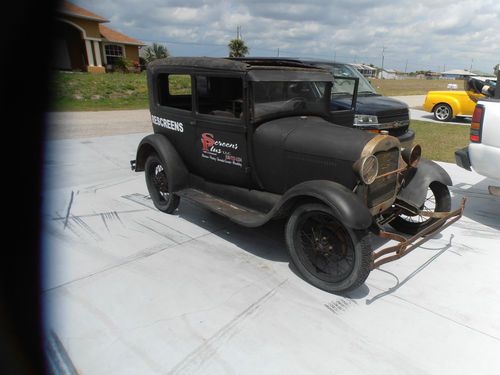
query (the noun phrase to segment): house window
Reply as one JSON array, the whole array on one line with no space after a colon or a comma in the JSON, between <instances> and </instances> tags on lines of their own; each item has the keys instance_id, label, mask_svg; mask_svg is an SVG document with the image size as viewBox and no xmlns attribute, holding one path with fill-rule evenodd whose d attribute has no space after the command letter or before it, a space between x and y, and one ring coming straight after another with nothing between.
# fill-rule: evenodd
<instances>
[{"instance_id":1,"label":"house window","mask_svg":"<svg viewBox=\"0 0 500 375\"><path fill-rule=\"evenodd\" d=\"M124 56L123 49L122 45L108 44L106 45L105 46L105 52L107 64L114 65L116 61Z\"/></svg>"}]
</instances>

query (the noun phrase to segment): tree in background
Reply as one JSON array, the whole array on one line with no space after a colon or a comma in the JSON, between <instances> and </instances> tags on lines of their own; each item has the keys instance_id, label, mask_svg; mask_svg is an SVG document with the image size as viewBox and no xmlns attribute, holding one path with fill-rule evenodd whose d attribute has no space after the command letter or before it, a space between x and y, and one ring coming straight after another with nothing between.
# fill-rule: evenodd
<instances>
[{"instance_id":1,"label":"tree in background","mask_svg":"<svg viewBox=\"0 0 500 375\"><path fill-rule=\"evenodd\" d=\"M158 43L153 43L152 45L148 46L144 49L143 56L146 63L148 63L155 60L168 57L170 56L170 54L166 46L163 45Z\"/></svg>"},{"instance_id":2,"label":"tree in background","mask_svg":"<svg viewBox=\"0 0 500 375\"><path fill-rule=\"evenodd\" d=\"M496 64L494 67L494 75L496 76L498 75L499 69L500 64Z\"/></svg>"},{"instance_id":3,"label":"tree in background","mask_svg":"<svg viewBox=\"0 0 500 375\"><path fill-rule=\"evenodd\" d=\"M248 54L249 50L245 43L242 39L234 39L229 42L228 46L229 50L229 57L244 57Z\"/></svg>"}]
</instances>

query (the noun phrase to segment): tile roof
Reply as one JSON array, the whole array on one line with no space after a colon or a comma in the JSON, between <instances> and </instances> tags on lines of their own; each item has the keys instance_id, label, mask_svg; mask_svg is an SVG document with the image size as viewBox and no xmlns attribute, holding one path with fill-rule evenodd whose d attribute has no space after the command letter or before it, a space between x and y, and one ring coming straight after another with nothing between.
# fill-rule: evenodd
<instances>
[{"instance_id":1,"label":"tile roof","mask_svg":"<svg viewBox=\"0 0 500 375\"><path fill-rule=\"evenodd\" d=\"M80 18L94 20L98 22L108 22L110 21L102 17L83 8L77 6L67 1L63 1L59 10L62 13L72 16Z\"/></svg>"},{"instance_id":2,"label":"tile roof","mask_svg":"<svg viewBox=\"0 0 500 375\"><path fill-rule=\"evenodd\" d=\"M109 41L113 42L117 42L127 44L140 45L144 45L146 44L138 40L125 35L117 31L105 26L101 24L99 24L99 30L102 37Z\"/></svg>"}]
</instances>

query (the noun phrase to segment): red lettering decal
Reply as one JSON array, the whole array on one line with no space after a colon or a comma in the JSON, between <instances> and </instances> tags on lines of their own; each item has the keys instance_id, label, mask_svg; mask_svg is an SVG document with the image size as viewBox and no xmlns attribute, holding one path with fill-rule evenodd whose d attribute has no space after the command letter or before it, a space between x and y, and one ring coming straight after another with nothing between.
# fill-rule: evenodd
<instances>
[{"instance_id":1,"label":"red lettering decal","mask_svg":"<svg viewBox=\"0 0 500 375\"><path fill-rule=\"evenodd\" d=\"M203 151L208 151L215 143L215 141L213 137L213 134L207 133L203 133L201 136L201 140Z\"/></svg>"}]
</instances>

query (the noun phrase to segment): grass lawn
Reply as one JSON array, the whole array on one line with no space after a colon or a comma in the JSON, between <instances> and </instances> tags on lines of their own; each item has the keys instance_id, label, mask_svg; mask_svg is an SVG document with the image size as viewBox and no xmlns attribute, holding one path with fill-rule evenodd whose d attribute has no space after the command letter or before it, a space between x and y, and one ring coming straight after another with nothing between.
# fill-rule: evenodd
<instances>
[{"instance_id":1,"label":"grass lawn","mask_svg":"<svg viewBox=\"0 0 500 375\"><path fill-rule=\"evenodd\" d=\"M148 107L148 97L146 79L146 73L135 74L131 73L127 74L119 73L96 74L82 73L69 73L59 72L54 75L51 87L52 97L52 110L59 111L76 111L99 110L122 109L140 109Z\"/></svg>"},{"instance_id":2,"label":"grass lawn","mask_svg":"<svg viewBox=\"0 0 500 375\"><path fill-rule=\"evenodd\" d=\"M469 143L469 126L436 123L423 121L411 120L410 128L414 130L416 134L414 141L422 146L423 153L423 157L427 159L455 163L454 153L455 151L468 145Z\"/></svg>"},{"instance_id":3,"label":"grass lawn","mask_svg":"<svg viewBox=\"0 0 500 375\"><path fill-rule=\"evenodd\" d=\"M149 107L148 98L146 72L138 73L113 73L99 74L58 72L54 76L51 86L52 98L52 111L88 111L130 109L144 109ZM188 76L176 76L171 82L171 91L177 94L185 94L190 92L190 82Z\"/></svg>"},{"instance_id":4,"label":"grass lawn","mask_svg":"<svg viewBox=\"0 0 500 375\"><path fill-rule=\"evenodd\" d=\"M386 96L418 95L425 95L429 91L434 90L450 90L446 88L449 83L453 83L458 85L458 90L463 89L463 81L459 80L431 80L411 78L400 80L384 80L371 78L370 80L373 86L379 94Z\"/></svg>"}]
</instances>

